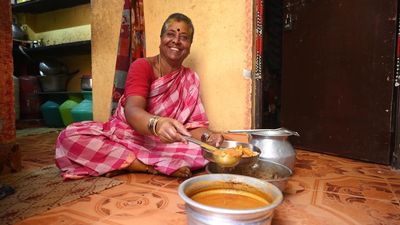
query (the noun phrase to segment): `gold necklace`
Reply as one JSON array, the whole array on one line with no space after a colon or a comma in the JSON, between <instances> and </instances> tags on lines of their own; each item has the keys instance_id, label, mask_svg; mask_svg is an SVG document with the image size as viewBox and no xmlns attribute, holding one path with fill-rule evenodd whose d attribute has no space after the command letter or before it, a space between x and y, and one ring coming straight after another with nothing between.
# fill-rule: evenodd
<instances>
[{"instance_id":1,"label":"gold necklace","mask_svg":"<svg viewBox=\"0 0 400 225\"><path fill-rule=\"evenodd\" d=\"M158 67L159 71L159 76L162 77L163 75L161 71L161 58L159 53L158 57L159 69Z\"/></svg>"}]
</instances>

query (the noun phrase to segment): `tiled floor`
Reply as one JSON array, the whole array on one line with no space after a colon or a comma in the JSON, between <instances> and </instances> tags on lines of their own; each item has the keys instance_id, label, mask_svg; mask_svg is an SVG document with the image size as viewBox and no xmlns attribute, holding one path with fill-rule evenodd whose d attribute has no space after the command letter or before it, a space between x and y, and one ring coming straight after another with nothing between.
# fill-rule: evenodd
<instances>
[{"instance_id":1,"label":"tiled floor","mask_svg":"<svg viewBox=\"0 0 400 225\"><path fill-rule=\"evenodd\" d=\"M279 225L351 225L384 225L391 225L400 224L400 171L395 171L386 166L361 162L301 150L297 150L297 159L295 169L293 174L284 193L284 201L276 210L272 224ZM134 224L169 224L178 225L187 223L183 201L177 196L177 187L182 180L164 176L159 176L137 173L139 174L124 174L116 177L126 182L123 184L97 194L89 196L48 211L42 214L27 219L17 223L21 225L46 224ZM53 163L53 146L57 133L48 133L50 134L37 135L26 138L24 142L20 142L23 153L23 163L24 169L33 168Z\"/></svg>"}]
</instances>

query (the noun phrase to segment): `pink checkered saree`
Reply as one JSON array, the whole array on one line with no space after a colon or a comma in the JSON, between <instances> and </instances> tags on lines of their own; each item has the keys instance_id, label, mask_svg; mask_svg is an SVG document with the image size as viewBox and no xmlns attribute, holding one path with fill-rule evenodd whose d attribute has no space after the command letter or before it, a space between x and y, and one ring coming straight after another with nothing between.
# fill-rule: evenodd
<instances>
[{"instance_id":1,"label":"pink checkered saree","mask_svg":"<svg viewBox=\"0 0 400 225\"><path fill-rule=\"evenodd\" d=\"M124 115L125 95L120 101L116 111L109 121L104 123L88 121L73 123L61 132L57 140L56 149L56 164L60 169L64 178L76 179L85 176L98 176L111 171L125 168L137 158L144 163L152 166L161 173L169 175L185 165L193 170L204 167L208 161L203 158L199 147L191 143L174 143L168 144L162 143L158 137L141 135L129 126ZM151 91L148 98L148 112L160 116L174 118L182 123L189 129L208 126L208 121L199 93L199 80L198 75L188 68L182 67L181 69L156 80L151 85Z\"/></svg>"}]
</instances>

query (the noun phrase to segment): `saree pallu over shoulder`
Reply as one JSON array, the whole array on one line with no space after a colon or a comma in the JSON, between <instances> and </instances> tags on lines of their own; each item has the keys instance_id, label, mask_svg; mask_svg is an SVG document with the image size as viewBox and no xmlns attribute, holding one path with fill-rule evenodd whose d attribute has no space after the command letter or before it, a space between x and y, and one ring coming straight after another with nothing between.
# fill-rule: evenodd
<instances>
[{"instance_id":1,"label":"saree pallu over shoulder","mask_svg":"<svg viewBox=\"0 0 400 225\"><path fill-rule=\"evenodd\" d=\"M98 176L111 171L125 168L137 159L148 165L152 165L159 172L169 175L182 167L186 166L194 170L204 167L207 162L202 156L200 147L193 144L174 143L170 144L162 143L158 137L152 136L144 136L133 130L126 120L124 110L126 98L123 95L113 116L105 123L90 121L80 122L69 125L66 129L61 132L57 140L56 149L56 165L61 169L63 178L79 178L85 176ZM198 75L188 68L183 67L154 81L151 85L151 91L147 100L149 113L178 120L188 129L208 126L208 120L199 93L199 80Z\"/></svg>"},{"instance_id":2,"label":"saree pallu over shoulder","mask_svg":"<svg viewBox=\"0 0 400 225\"><path fill-rule=\"evenodd\" d=\"M148 101L148 112L161 116L164 116L176 119L183 124L189 129L199 127L204 127L208 126L208 119L206 115L205 110L200 98L200 83L198 75L188 68L182 66L180 69L161 78L156 80L151 86L151 90Z\"/></svg>"}]
</instances>

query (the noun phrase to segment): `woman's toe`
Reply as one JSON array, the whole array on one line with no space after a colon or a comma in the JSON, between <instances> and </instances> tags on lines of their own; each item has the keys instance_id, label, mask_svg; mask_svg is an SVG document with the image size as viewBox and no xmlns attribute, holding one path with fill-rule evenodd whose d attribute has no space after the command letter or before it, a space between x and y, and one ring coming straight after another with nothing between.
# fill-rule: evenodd
<instances>
[{"instance_id":1,"label":"woman's toe","mask_svg":"<svg viewBox=\"0 0 400 225\"><path fill-rule=\"evenodd\" d=\"M186 178L191 176L191 170L187 167L184 167L180 168L172 174L173 176L177 177L181 177Z\"/></svg>"}]
</instances>

